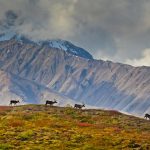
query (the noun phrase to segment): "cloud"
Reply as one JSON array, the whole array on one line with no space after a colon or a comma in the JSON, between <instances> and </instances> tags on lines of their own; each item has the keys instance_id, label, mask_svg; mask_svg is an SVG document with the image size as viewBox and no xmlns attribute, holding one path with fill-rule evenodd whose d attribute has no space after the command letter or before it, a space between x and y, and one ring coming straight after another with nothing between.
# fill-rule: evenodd
<instances>
[{"instance_id":1,"label":"cloud","mask_svg":"<svg viewBox=\"0 0 150 150\"><path fill-rule=\"evenodd\" d=\"M51 1L47 0L25 0L27 1L19 0L21 1L16 0L12 1L8 0L5 2L0 0L0 14L4 14L0 17L1 28L0 26L2 33L9 25L9 30L12 30L19 33L27 35L35 39L42 39L61 38L66 39L70 37L74 32L73 33L76 24L76 20L73 18L74 8L75 3L77 3L77 0L72 0L74 1L70 2L67 0L64 1L64 4L62 1L52 0ZM18 18L9 19L12 15L16 15L17 17ZM3 4L4 8L2 7L1 7ZM14 4L15 2L16 6ZM12 12L10 13L7 12Z\"/></svg>"},{"instance_id":2,"label":"cloud","mask_svg":"<svg viewBox=\"0 0 150 150\"><path fill-rule=\"evenodd\" d=\"M150 66L150 48L148 49L143 50L142 57L139 59L132 59L134 60L128 59L126 62L126 63L131 64L134 66Z\"/></svg>"},{"instance_id":3,"label":"cloud","mask_svg":"<svg viewBox=\"0 0 150 150\"><path fill-rule=\"evenodd\" d=\"M150 41L149 43L150 35L150 8L150 1L146 0L106 0L40 0L0 0L0 33L7 31L8 32L12 31L24 34L36 40L41 39L56 39L60 38L63 39L68 40L88 50L93 54L95 58L100 59L104 57L114 61L124 62L128 59L140 59L143 52L141 49L145 49L150 46Z\"/></svg>"}]
</instances>

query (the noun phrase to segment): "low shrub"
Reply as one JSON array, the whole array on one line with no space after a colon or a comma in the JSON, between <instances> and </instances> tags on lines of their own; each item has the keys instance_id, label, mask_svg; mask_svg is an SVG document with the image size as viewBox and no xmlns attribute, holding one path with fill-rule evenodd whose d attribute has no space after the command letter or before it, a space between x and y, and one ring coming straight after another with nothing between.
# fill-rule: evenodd
<instances>
[{"instance_id":1,"label":"low shrub","mask_svg":"<svg viewBox=\"0 0 150 150\"><path fill-rule=\"evenodd\" d=\"M4 144L0 144L0 150L8 150L13 149L13 146L9 145L11 144L4 143L6 144L2 143Z\"/></svg>"},{"instance_id":2,"label":"low shrub","mask_svg":"<svg viewBox=\"0 0 150 150\"><path fill-rule=\"evenodd\" d=\"M21 133L18 137L18 139L22 140L23 141L30 139L34 134L35 133L31 130L27 130L29 131L25 131Z\"/></svg>"},{"instance_id":3,"label":"low shrub","mask_svg":"<svg viewBox=\"0 0 150 150\"><path fill-rule=\"evenodd\" d=\"M15 127L22 127L24 125L24 121L22 120L14 119L10 119L7 124L8 126Z\"/></svg>"}]
</instances>

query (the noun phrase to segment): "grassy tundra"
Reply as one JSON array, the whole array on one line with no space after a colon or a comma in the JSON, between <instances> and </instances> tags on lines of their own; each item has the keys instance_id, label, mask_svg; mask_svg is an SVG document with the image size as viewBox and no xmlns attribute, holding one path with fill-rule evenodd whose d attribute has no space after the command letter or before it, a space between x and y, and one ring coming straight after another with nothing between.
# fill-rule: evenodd
<instances>
[{"instance_id":1,"label":"grassy tundra","mask_svg":"<svg viewBox=\"0 0 150 150\"><path fill-rule=\"evenodd\" d=\"M19 150L84 150L119 150L123 149L128 150L132 149L143 150L150 150L150 121L138 118L131 116L125 115L115 111L93 110L79 110L71 108L52 107L48 106L40 105L24 105L26 106L4 107L0 107L0 150L18 149Z\"/></svg>"}]
</instances>

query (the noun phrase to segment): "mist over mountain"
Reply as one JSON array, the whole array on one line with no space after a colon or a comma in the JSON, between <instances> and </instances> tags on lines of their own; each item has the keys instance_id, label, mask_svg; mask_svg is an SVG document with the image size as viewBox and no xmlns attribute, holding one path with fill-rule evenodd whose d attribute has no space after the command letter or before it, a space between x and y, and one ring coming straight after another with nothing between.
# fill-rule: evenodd
<instances>
[{"instance_id":1,"label":"mist over mountain","mask_svg":"<svg viewBox=\"0 0 150 150\"><path fill-rule=\"evenodd\" d=\"M1 99L0 104L8 104L9 100L15 98L21 98L24 103L44 103L45 98L50 99L58 98L62 104L71 103L75 102L80 103L84 102L85 104L98 107L110 109L114 109L134 114L135 115L142 115L150 112L150 67L131 67L133 66L118 63L114 63L110 61L96 60L93 59L92 55L82 48L80 48L67 41L59 40L34 41L24 36L19 35L13 34L0 35L0 77L1 81L0 86Z\"/></svg>"}]
</instances>

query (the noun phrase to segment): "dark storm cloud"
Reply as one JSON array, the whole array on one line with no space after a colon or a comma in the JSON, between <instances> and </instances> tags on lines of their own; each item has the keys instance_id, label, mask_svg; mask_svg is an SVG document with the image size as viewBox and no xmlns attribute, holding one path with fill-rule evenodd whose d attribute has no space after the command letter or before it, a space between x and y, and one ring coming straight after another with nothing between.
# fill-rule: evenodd
<instances>
[{"instance_id":1,"label":"dark storm cloud","mask_svg":"<svg viewBox=\"0 0 150 150\"><path fill-rule=\"evenodd\" d=\"M6 17L6 22L8 25L9 26L13 26L15 23L15 21L17 18L19 16L12 11L10 10L8 11L7 11L5 15Z\"/></svg>"},{"instance_id":2,"label":"dark storm cloud","mask_svg":"<svg viewBox=\"0 0 150 150\"><path fill-rule=\"evenodd\" d=\"M12 30L24 34L25 34L35 39L53 39L60 38L72 41L74 43L89 50L96 58L106 58L116 61L133 63L129 60L132 59L139 60L148 53L150 46L150 41L149 43L150 35L150 9L150 0L0 0L0 26L1 32L4 32L4 28L7 28L7 32Z\"/></svg>"}]
</instances>

